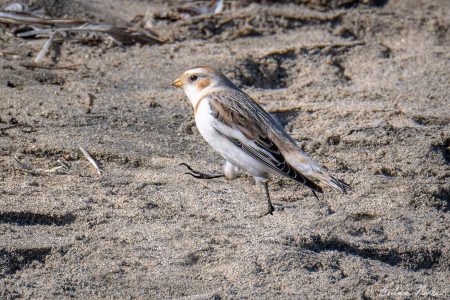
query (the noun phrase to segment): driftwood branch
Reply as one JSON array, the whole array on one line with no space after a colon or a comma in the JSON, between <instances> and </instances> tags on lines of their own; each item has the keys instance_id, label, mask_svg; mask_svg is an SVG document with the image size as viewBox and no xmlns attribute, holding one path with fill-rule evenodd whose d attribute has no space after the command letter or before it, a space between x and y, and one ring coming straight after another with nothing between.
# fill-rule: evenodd
<instances>
[{"instance_id":1,"label":"driftwood branch","mask_svg":"<svg viewBox=\"0 0 450 300\"><path fill-rule=\"evenodd\" d=\"M87 21L75 19L59 19L42 17L26 12L0 12L0 23L12 25L27 25L60 26L64 27L42 28L19 33L15 36L22 37L29 37L38 35L51 34L49 39L42 49L40 55L35 59L38 61L44 57L50 47L53 40L52 36L57 32L98 32L107 34L116 42L120 44L133 44L137 43L144 44L160 44L164 42L155 34L151 32L138 32L126 28L113 26L106 24L91 24Z\"/></svg>"},{"instance_id":2,"label":"driftwood branch","mask_svg":"<svg viewBox=\"0 0 450 300\"><path fill-rule=\"evenodd\" d=\"M113 38L117 42L121 44L128 44L139 43L143 44L160 43L164 43L159 38L146 32L136 32L125 28L104 24L89 24L87 23L80 26L74 27L65 27L55 28L39 29L22 32L17 34L18 37L27 37L58 32L98 32L107 34Z\"/></svg>"},{"instance_id":3,"label":"driftwood branch","mask_svg":"<svg viewBox=\"0 0 450 300\"><path fill-rule=\"evenodd\" d=\"M21 12L0 12L0 23L4 23L14 25L59 25L63 24L64 25L71 24L78 25L86 23L86 21L73 19L58 19L48 18L37 16L31 13Z\"/></svg>"}]
</instances>

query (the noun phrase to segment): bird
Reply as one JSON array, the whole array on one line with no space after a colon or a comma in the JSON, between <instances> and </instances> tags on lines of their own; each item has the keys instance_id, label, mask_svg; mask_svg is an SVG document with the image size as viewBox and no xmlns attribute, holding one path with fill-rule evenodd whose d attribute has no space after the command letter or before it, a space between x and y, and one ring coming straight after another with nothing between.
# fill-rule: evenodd
<instances>
[{"instance_id":1,"label":"bird","mask_svg":"<svg viewBox=\"0 0 450 300\"><path fill-rule=\"evenodd\" d=\"M264 188L267 205L267 210L262 216L273 215L274 210L269 191L269 179L271 175L280 175L291 179L309 188L318 200L317 192L323 194L323 189L318 183L323 183L345 193L351 189L350 185L332 176L300 149L296 142L284 129L277 120L248 95L237 87L234 83L218 70L208 66L199 66L188 69L172 82L173 86L183 89L193 108L196 126L201 135L212 148L224 157L223 173L215 174L203 173L195 170L185 163L179 164L186 166L190 172L185 173L201 179L209 179L223 177L230 179L235 179L243 172L250 174L254 179L256 185Z\"/></svg>"}]
</instances>

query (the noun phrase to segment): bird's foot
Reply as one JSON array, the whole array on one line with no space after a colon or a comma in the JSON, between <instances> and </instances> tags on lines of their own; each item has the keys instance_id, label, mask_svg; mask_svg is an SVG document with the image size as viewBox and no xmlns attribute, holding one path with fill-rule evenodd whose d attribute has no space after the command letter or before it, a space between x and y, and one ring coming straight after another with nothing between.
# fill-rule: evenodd
<instances>
[{"instance_id":1,"label":"bird's foot","mask_svg":"<svg viewBox=\"0 0 450 300\"><path fill-rule=\"evenodd\" d=\"M223 174L213 174L203 173L192 169L188 164L184 163L180 163L180 166L184 166L187 167L190 172L186 172L183 174L187 174L199 179L210 179L222 177L226 176Z\"/></svg>"},{"instance_id":2,"label":"bird's foot","mask_svg":"<svg viewBox=\"0 0 450 300\"><path fill-rule=\"evenodd\" d=\"M272 204L269 204L267 208L267 211L263 214L258 217L260 218L264 217L268 215L273 215L273 213L275 210L275 209Z\"/></svg>"}]
</instances>

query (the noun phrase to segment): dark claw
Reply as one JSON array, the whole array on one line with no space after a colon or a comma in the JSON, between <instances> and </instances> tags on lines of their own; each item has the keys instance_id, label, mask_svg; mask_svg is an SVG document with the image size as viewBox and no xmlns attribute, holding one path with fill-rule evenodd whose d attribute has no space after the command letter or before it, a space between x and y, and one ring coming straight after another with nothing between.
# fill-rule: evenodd
<instances>
[{"instance_id":1,"label":"dark claw","mask_svg":"<svg viewBox=\"0 0 450 300\"><path fill-rule=\"evenodd\" d=\"M314 190L311 190L313 194L318 201L320 201L320 200L317 194Z\"/></svg>"},{"instance_id":2,"label":"dark claw","mask_svg":"<svg viewBox=\"0 0 450 300\"><path fill-rule=\"evenodd\" d=\"M196 178L201 179L210 179L218 177L222 177L220 176L214 175L210 175L198 172L194 173L190 172L185 172L184 174L190 175Z\"/></svg>"},{"instance_id":3,"label":"dark claw","mask_svg":"<svg viewBox=\"0 0 450 300\"><path fill-rule=\"evenodd\" d=\"M258 217L260 218L264 217L268 215L273 215L274 208L272 207L273 208L269 208L268 211Z\"/></svg>"},{"instance_id":4,"label":"dark claw","mask_svg":"<svg viewBox=\"0 0 450 300\"><path fill-rule=\"evenodd\" d=\"M208 174L200 172L193 170L190 166L185 163L181 163L178 165L182 166L186 166L190 172L185 172L184 174L190 175L196 178L201 179L211 179L215 178L224 177L224 175L222 174Z\"/></svg>"},{"instance_id":5,"label":"dark claw","mask_svg":"<svg viewBox=\"0 0 450 300\"><path fill-rule=\"evenodd\" d=\"M199 173L197 172L191 168L188 164L184 163L180 163L179 166L183 166L187 167L189 171L196 173ZM190 173L186 173L184 174L188 174Z\"/></svg>"},{"instance_id":6,"label":"dark claw","mask_svg":"<svg viewBox=\"0 0 450 300\"><path fill-rule=\"evenodd\" d=\"M186 172L183 174L190 175L196 178L200 178L199 175L195 174L191 172Z\"/></svg>"},{"instance_id":7,"label":"dark claw","mask_svg":"<svg viewBox=\"0 0 450 300\"><path fill-rule=\"evenodd\" d=\"M275 207L274 209L273 205L270 204L268 207L268 210L263 214L258 217L260 218L264 217L268 215L273 215L274 210L275 212Z\"/></svg>"}]
</instances>

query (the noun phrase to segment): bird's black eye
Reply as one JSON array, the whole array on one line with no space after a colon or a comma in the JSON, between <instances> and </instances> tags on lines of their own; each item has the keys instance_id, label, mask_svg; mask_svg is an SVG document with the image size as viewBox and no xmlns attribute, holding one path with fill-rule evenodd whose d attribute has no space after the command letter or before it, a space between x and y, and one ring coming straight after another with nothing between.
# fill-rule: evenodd
<instances>
[{"instance_id":1,"label":"bird's black eye","mask_svg":"<svg viewBox=\"0 0 450 300\"><path fill-rule=\"evenodd\" d=\"M190 78L191 81L193 82L197 80L198 78L198 76L196 75L191 75Z\"/></svg>"}]
</instances>

